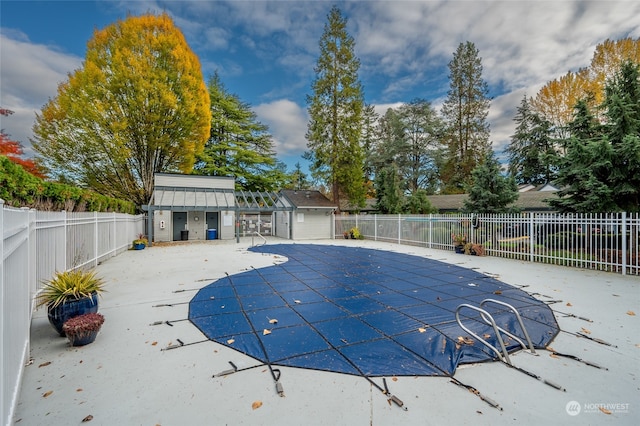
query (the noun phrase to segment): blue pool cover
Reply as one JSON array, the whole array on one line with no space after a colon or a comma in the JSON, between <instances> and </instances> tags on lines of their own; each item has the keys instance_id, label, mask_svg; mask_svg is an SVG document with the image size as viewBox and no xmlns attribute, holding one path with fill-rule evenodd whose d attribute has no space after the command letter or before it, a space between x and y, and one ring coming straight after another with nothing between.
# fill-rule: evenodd
<instances>
[{"instance_id":1,"label":"blue pool cover","mask_svg":"<svg viewBox=\"0 0 640 426\"><path fill-rule=\"evenodd\" d=\"M389 376L452 376L458 364L495 359L495 354L469 336L455 321L455 309L462 303L477 306L486 298L507 302L518 310L536 348L545 348L560 330L550 308L523 291L475 271L421 257L372 249L312 244L280 244L255 247L252 251L288 257L287 262L222 278L201 289L189 303L189 319L210 339L271 365L288 366L374 377ZM466 309L460 312L465 325L494 346L498 345L493 329L472 310ZM516 317L498 304L484 305L500 327L522 337ZM508 337L504 342L510 352L521 347Z\"/></svg>"}]
</instances>

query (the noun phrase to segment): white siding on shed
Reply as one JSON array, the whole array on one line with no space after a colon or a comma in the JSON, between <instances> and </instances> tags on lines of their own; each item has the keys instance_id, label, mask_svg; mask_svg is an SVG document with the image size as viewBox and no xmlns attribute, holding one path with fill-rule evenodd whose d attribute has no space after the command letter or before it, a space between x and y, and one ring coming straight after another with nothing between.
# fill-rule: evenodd
<instances>
[{"instance_id":1,"label":"white siding on shed","mask_svg":"<svg viewBox=\"0 0 640 426\"><path fill-rule=\"evenodd\" d=\"M325 211L316 211L312 210L298 209L293 213L294 217L293 232L292 239L297 240L326 239L332 238L331 231L331 221L332 217L328 216ZM304 214L304 222L298 222L298 218L300 213Z\"/></svg>"}]
</instances>

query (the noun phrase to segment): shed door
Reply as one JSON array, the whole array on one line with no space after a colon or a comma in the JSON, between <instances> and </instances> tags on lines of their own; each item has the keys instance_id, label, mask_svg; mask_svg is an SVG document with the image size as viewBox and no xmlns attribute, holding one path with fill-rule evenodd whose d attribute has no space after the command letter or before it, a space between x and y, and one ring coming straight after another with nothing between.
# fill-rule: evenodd
<instances>
[{"instance_id":1,"label":"shed door","mask_svg":"<svg viewBox=\"0 0 640 426\"><path fill-rule=\"evenodd\" d=\"M186 229L187 219L187 212L173 212L173 241L181 241L181 231Z\"/></svg>"}]
</instances>

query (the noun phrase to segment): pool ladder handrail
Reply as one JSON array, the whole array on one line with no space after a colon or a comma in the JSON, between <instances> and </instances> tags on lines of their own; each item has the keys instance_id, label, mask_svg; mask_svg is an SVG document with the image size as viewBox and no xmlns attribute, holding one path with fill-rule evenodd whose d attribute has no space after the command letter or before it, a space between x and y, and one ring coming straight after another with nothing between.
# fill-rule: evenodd
<instances>
[{"instance_id":1,"label":"pool ladder handrail","mask_svg":"<svg viewBox=\"0 0 640 426\"><path fill-rule=\"evenodd\" d=\"M516 341L521 345L523 349L527 350L527 344L532 354L536 355L534 347L522 320L518 312L513 306L508 303L489 298L482 301L479 306L475 306L468 304L460 304L457 308L455 314L458 325L464 330L490 349L497 354L499 358L510 365L512 365L508 355L501 333L503 333ZM463 308L467 308L475 311L479 313L484 322L492 326L494 330L497 339L500 346L500 351L496 346L492 345L464 325L461 320L459 312ZM526 345L521 338L497 325L491 314L482 307L489 303L497 304L507 308L515 315L527 341Z\"/></svg>"},{"instance_id":2,"label":"pool ladder handrail","mask_svg":"<svg viewBox=\"0 0 640 426\"><path fill-rule=\"evenodd\" d=\"M458 306L455 313L456 320L459 326L468 333L490 349L502 360L510 365L512 365L502 338L493 317L485 310L481 308L468 304L463 303ZM467 308L476 311L480 313L484 321L489 323L493 328L500 346L500 350L486 341L464 325L460 318L459 313L462 308Z\"/></svg>"},{"instance_id":3,"label":"pool ladder handrail","mask_svg":"<svg viewBox=\"0 0 640 426\"><path fill-rule=\"evenodd\" d=\"M497 328L502 332L518 342L522 347L525 351L528 345L531 354L536 354L535 349L528 332L526 328L518 311L511 305L505 302L489 298L484 300L480 303L480 307L483 307L485 304L490 303L498 304L507 308L513 313L514 313L519 324L522 330L527 343L526 345L519 337L502 328L498 326ZM486 323L486 319L482 318L484 319Z\"/></svg>"}]
</instances>

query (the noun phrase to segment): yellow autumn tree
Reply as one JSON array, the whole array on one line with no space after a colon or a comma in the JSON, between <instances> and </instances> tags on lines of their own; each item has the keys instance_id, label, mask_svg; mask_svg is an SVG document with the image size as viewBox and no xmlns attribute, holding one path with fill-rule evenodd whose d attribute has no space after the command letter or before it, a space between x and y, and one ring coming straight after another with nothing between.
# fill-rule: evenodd
<instances>
[{"instance_id":1,"label":"yellow autumn tree","mask_svg":"<svg viewBox=\"0 0 640 426\"><path fill-rule=\"evenodd\" d=\"M36 117L33 145L38 154L38 161L49 170L49 174L93 189L103 194L133 201L139 206L149 202L153 185L153 173L158 172L189 172L193 166L196 154L201 152L209 135L211 119L209 95L203 77L199 60L189 47L183 35L167 14L131 16L94 33L87 45L86 59L81 67L68 75L68 80L59 85L56 97L50 100Z\"/></svg>"},{"instance_id":2,"label":"yellow autumn tree","mask_svg":"<svg viewBox=\"0 0 640 426\"><path fill-rule=\"evenodd\" d=\"M604 88L608 79L614 76L624 61L629 60L640 65L640 38L626 38L619 40L606 40L602 43L597 45L589 67L581 69L576 72L570 72L559 78L548 82L537 94L531 102L532 110L540 115L553 124L557 137L566 137L563 131L566 124L573 120L574 108L579 100L584 100L591 111L597 112L596 106L601 104L604 99Z\"/></svg>"}]
</instances>

